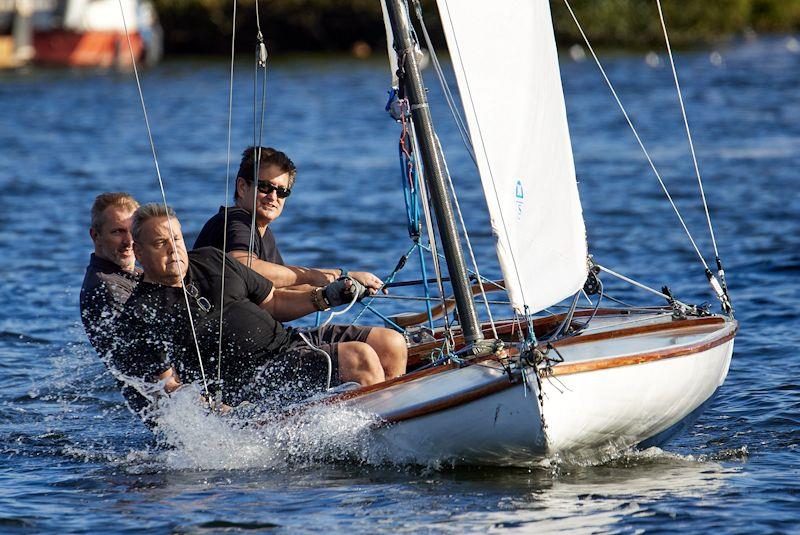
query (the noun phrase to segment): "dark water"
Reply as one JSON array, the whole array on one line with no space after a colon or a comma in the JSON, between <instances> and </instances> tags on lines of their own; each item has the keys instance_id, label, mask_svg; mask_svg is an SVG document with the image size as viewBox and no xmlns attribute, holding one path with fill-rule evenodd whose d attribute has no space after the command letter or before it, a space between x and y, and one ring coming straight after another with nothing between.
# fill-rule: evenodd
<instances>
[{"instance_id":1,"label":"dark water","mask_svg":"<svg viewBox=\"0 0 800 535\"><path fill-rule=\"evenodd\" d=\"M90 531L215 532L256 530L309 531L542 531L625 532L644 531L793 532L800 518L799 462L800 388L798 277L800 273L800 150L800 60L795 39L773 38L721 49L679 54L677 59L719 242L742 327L727 382L697 425L665 450L633 451L602 467L553 464L534 470L396 466L363 435L364 423L356 414L322 414L289 428L271 428L256 436L234 431L178 402L174 408L182 446L170 451L154 450L149 433L125 410L115 386L87 344L79 324L77 296L90 248L87 211L99 191L125 189L146 202L160 198L133 82L129 74L45 71L0 74L0 304L0 531ZM396 157L396 127L383 113L388 76L382 63L297 58L274 62L270 67L265 141L289 152L300 169L297 187L275 229L286 258L295 264L358 267L386 274L408 247ZM700 267L661 195L654 179L592 64L565 59L562 67L576 161L592 251L601 262L654 286L669 282L679 296L690 301L710 300ZM224 198L228 66L223 62L169 62L144 74L143 83L169 201L175 206L191 239ZM705 252L711 252L668 67L648 66L641 55L605 56L606 67ZM478 251L489 259L492 249L476 178L445 108L440 103L433 108ZM251 66L241 63L234 114L234 150L252 141ZM621 298L638 295L617 286ZM441 94L431 78L431 96ZM490 260L484 270L497 274Z\"/></svg>"}]
</instances>

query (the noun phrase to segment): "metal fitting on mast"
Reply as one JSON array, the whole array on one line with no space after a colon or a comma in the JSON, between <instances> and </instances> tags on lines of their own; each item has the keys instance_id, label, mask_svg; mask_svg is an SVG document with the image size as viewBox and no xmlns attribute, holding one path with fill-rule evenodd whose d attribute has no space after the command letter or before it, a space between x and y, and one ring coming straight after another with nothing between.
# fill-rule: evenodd
<instances>
[{"instance_id":1,"label":"metal fitting on mast","mask_svg":"<svg viewBox=\"0 0 800 535\"><path fill-rule=\"evenodd\" d=\"M404 96L409 100L411 114L420 148L424 172L436 216L437 224L447 264L464 339L469 347L477 344L484 339L472 298L468 275L458 232L453 214L452 204L446 185L444 159L436 140L424 85L415 51L416 44L412 36L413 31L408 15L408 6L404 0L393 0L386 3L395 41L394 46L399 58L398 67L403 73Z\"/></svg>"}]
</instances>

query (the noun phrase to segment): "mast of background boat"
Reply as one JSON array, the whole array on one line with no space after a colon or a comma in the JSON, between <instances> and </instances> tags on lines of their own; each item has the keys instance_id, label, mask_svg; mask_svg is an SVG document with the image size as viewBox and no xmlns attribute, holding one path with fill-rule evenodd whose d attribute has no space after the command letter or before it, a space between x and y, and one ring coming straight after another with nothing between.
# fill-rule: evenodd
<instances>
[{"instance_id":1,"label":"mast of background boat","mask_svg":"<svg viewBox=\"0 0 800 535\"><path fill-rule=\"evenodd\" d=\"M460 322L465 341L473 346L484 339L478 320L469 283L465 261L454 217L450 198L447 192L443 155L436 141L423 81L415 53L415 44L412 38L407 6L405 0L391 0L386 3L394 37L394 46L399 58L400 67L404 72L403 81L411 112L421 153L425 177L428 185L451 281Z\"/></svg>"}]
</instances>

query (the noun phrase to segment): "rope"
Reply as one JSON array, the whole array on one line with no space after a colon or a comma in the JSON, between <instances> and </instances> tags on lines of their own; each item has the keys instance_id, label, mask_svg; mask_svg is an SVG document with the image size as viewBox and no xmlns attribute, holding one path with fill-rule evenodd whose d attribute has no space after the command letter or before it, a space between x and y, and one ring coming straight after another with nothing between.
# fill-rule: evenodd
<instances>
[{"instance_id":1,"label":"rope","mask_svg":"<svg viewBox=\"0 0 800 535\"><path fill-rule=\"evenodd\" d=\"M255 159L254 164L253 195L252 213L250 233L248 248L248 267L252 267L253 254L256 228L256 211L258 192L258 182L260 178L261 149L262 145L266 102L266 92L267 74L266 63L267 55L262 33L259 24L257 36L258 41L254 74L253 109L253 142ZM263 77L260 109L257 105L258 83L258 68L263 68ZM256 17L258 22L258 1L256 0ZM260 110L260 121L258 116Z\"/></svg>"},{"instance_id":2,"label":"rope","mask_svg":"<svg viewBox=\"0 0 800 535\"><path fill-rule=\"evenodd\" d=\"M654 163L644 145L634 125L606 73L575 14L568 0L564 0L565 4L571 15L586 45L593 57L616 102L634 135L649 164L674 211L690 242L706 271L710 271L707 263L700 252L698 247L676 205Z\"/></svg>"},{"instance_id":3,"label":"rope","mask_svg":"<svg viewBox=\"0 0 800 535\"><path fill-rule=\"evenodd\" d=\"M304 342L314 351L321 353L326 357L327 361L327 375L326 390L330 389L331 385L332 375L332 359L329 353L316 346L310 342L305 333L304 333L299 330L295 331Z\"/></svg>"},{"instance_id":4,"label":"rope","mask_svg":"<svg viewBox=\"0 0 800 535\"><path fill-rule=\"evenodd\" d=\"M229 192L231 149L232 125L232 107L234 75L237 2L233 0L231 55L229 85L229 99L227 133L227 149L226 168L225 191L224 200L221 206L225 207L228 201ZM227 240L228 212L227 207L223 211L223 240L221 269L220 314L218 344L218 355L217 378L220 395L222 390L221 375L224 301Z\"/></svg>"},{"instance_id":5,"label":"rope","mask_svg":"<svg viewBox=\"0 0 800 535\"><path fill-rule=\"evenodd\" d=\"M123 6L122 0L118 0L129 51L140 101L143 113L147 133L163 203L167 211L168 207L163 181L158 161L150 124L137 67ZM205 371L197 338L196 331L189 303L187 290L184 281L185 273L180 270L180 280L196 353L198 360L205 393L209 403L211 402ZM178 254L171 217L167 216L169 232L174 254Z\"/></svg>"},{"instance_id":6,"label":"rope","mask_svg":"<svg viewBox=\"0 0 800 535\"><path fill-rule=\"evenodd\" d=\"M323 327L330 323L330 321L335 317L347 313L353 306L356 302L358 298L358 294L354 292L354 295L350 303L345 308L340 311L332 311L329 316L319 327Z\"/></svg>"}]
</instances>

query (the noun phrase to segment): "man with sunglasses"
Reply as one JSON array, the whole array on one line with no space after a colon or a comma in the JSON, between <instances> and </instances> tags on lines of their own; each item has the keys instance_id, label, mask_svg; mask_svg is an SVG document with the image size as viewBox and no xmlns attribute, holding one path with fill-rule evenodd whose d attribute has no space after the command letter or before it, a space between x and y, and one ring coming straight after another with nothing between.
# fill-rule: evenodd
<instances>
[{"instance_id":1,"label":"man with sunglasses","mask_svg":"<svg viewBox=\"0 0 800 535\"><path fill-rule=\"evenodd\" d=\"M302 335L280 323L363 297L366 293L364 287L351 279L333 281L324 287L301 291L276 289L270 281L215 248L200 248L187 253L179 222L171 208L152 203L139 208L133 215L132 231L136 257L144 271L143 279L126 304L120 323L125 328L118 333L123 342L123 350L113 352L113 365L139 387L136 392L139 400L131 405L151 408L160 391L172 392L184 383L200 381L204 374L211 393L220 392L224 403L234 405L244 400L259 401L263 397L296 400L331 384L353 381L365 386L386 380L385 373L375 352L368 344L357 341L326 343L313 330ZM146 410L139 413L147 421ZM217 383L218 369L222 383Z\"/></svg>"},{"instance_id":2,"label":"man with sunglasses","mask_svg":"<svg viewBox=\"0 0 800 535\"><path fill-rule=\"evenodd\" d=\"M372 273L337 269L314 268L285 265L269 225L281 215L286 200L291 193L296 177L296 167L285 153L269 147L249 147L244 151L237 175L233 207L222 207L204 226L193 245L195 249L209 246L224 250L237 260L271 281L275 288L289 288L303 290L327 285L342 277L348 277L362 284L371 293L378 291L384 283ZM396 332L386 328L354 326L331 326L323 330L322 340L326 343L357 341L370 345L379 356L386 378L393 378L405 373L407 351L404 337ZM254 219L256 224L251 248L251 231ZM254 181L256 165L259 171L259 181ZM227 210L227 234L225 216Z\"/></svg>"},{"instance_id":3,"label":"man with sunglasses","mask_svg":"<svg viewBox=\"0 0 800 535\"><path fill-rule=\"evenodd\" d=\"M233 207L222 207L204 226L194 244L194 248L210 246L225 250L238 260L272 281L276 288L292 287L302 285L321 287L344 275L349 276L362 284L372 292L379 290L383 282L372 273L346 270L339 268L316 268L286 265L279 250L269 225L281 215L286 199L290 196L296 177L296 167L285 153L269 147L248 147L244 152L237 175ZM251 230L254 218L255 222L251 256ZM259 169L259 180L254 183L256 165ZM224 232L226 209L227 213L227 233Z\"/></svg>"}]
</instances>

